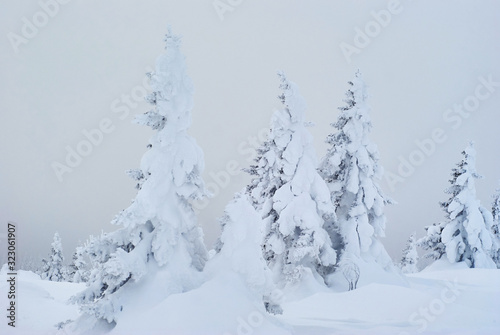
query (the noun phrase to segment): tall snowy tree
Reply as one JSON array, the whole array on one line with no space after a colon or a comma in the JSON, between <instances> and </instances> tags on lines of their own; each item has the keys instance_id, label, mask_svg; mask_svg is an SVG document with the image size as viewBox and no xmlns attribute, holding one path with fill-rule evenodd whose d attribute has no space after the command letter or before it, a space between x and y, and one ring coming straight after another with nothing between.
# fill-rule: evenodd
<instances>
[{"instance_id":1,"label":"tall snowy tree","mask_svg":"<svg viewBox=\"0 0 500 335\"><path fill-rule=\"evenodd\" d=\"M153 105L153 109L135 119L138 124L149 126L155 131L148 146L149 150L142 158L140 169L129 173L138 183L138 193L132 204L118 215L112 223L122 226L118 231L94 239L89 247L94 266L87 289L75 298L85 313L115 324L127 298L136 289L155 289L151 286L140 285L146 278L162 287L157 287L153 298L162 299L170 294L185 291L199 285L200 273L207 259L207 253L191 202L207 195L201 175L204 167L202 151L187 131L191 123L191 112L193 105L193 85L186 72L185 59L180 50L181 38L173 34L169 29L166 38L166 52L157 59L155 71L149 75L152 92L146 100ZM161 278L155 281L151 278Z\"/></svg>"},{"instance_id":2,"label":"tall snowy tree","mask_svg":"<svg viewBox=\"0 0 500 335\"><path fill-rule=\"evenodd\" d=\"M324 222L334 220L333 206L330 201L328 189L316 170L317 162L311 136L306 127L305 116L306 105L295 84L287 80L283 73L279 73L283 94L279 97L284 107L273 115L270 132L267 140L258 150L257 162L247 170L254 178L248 187L247 192L254 206L264 220L265 234L263 244L264 257L274 274L274 280L282 286L289 282L298 282L307 267L315 273L325 274L336 263L336 255L324 226Z\"/></svg>"},{"instance_id":3,"label":"tall snowy tree","mask_svg":"<svg viewBox=\"0 0 500 335\"><path fill-rule=\"evenodd\" d=\"M415 237L416 233L414 231L410 236L407 242L405 249L404 248L400 266L403 273L415 273L419 271L417 265L419 257L418 258L417 246Z\"/></svg>"},{"instance_id":4,"label":"tall snowy tree","mask_svg":"<svg viewBox=\"0 0 500 335\"><path fill-rule=\"evenodd\" d=\"M44 273L42 274L42 278L47 280L60 282L65 280L64 258L63 253L61 239L57 231L54 235L52 244L51 245L51 253L49 259L44 267Z\"/></svg>"},{"instance_id":5,"label":"tall snowy tree","mask_svg":"<svg viewBox=\"0 0 500 335\"><path fill-rule=\"evenodd\" d=\"M481 206L479 201L476 197L475 180L482 177L476 172L475 164L476 160L476 154L472 141L462 153L463 159L452 171L451 187L445 191L451 196L448 201L440 204L446 214L446 221L439 225L440 229L427 229L428 235L420 243L423 247L430 246L444 246L444 252L451 263L464 262L471 268L494 268L495 264L491 259L492 239L491 227L493 223L491 213ZM428 240L437 241L440 237L440 243L428 243ZM430 250L435 254L434 248Z\"/></svg>"},{"instance_id":6,"label":"tall snowy tree","mask_svg":"<svg viewBox=\"0 0 500 335\"><path fill-rule=\"evenodd\" d=\"M493 197L492 212L491 212L493 220L491 230L493 236L492 243L492 250L491 252L492 258L498 268L500 268L500 189L497 189Z\"/></svg>"},{"instance_id":7,"label":"tall snowy tree","mask_svg":"<svg viewBox=\"0 0 500 335\"><path fill-rule=\"evenodd\" d=\"M369 138L372 125L370 117L370 108L367 103L367 93L366 86L358 70L353 81L349 82L350 87L346 94L346 106L339 108L341 112L336 123L331 124L335 129L334 133L328 136L326 142L331 146L319 166L319 172L328 185L338 220L338 224L327 228L338 254L346 253L355 258L360 258L368 262L375 261L385 269L393 268L392 261L379 239L385 236L386 219L384 213L384 206L393 202L381 192L378 182L382 175L382 169L379 165L379 154L376 146Z\"/></svg>"}]
</instances>

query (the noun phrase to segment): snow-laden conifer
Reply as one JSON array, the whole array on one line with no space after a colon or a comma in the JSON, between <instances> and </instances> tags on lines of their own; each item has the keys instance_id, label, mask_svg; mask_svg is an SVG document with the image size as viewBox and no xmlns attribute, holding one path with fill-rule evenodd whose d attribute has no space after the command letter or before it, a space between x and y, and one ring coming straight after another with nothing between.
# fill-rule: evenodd
<instances>
[{"instance_id":1,"label":"snow-laden conifer","mask_svg":"<svg viewBox=\"0 0 500 335\"><path fill-rule=\"evenodd\" d=\"M118 215L113 222L122 228L112 233L106 234L89 242L87 249L93 265L87 289L74 298L86 314L115 323L126 304L127 298L135 289L156 289L155 299L160 300L170 294L189 290L198 284L198 278L207 258L207 254L191 203L207 194L201 175L204 167L203 154L193 138L187 132L191 122L191 111L193 107L193 85L186 72L185 59L180 50L180 37L173 35L169 29L166 38L166 52L157 59L155 71L149 74L152 92L147 99L154 109L134 119L139 124L149 126L155 131L141 162L140 169L128 172L137 182L139 191L132 204ZM140 285L143 280L149 280L150 285Z\"/></svg>"},{"instance_id":2,"label":"snow-laden conifer","mask_svg":"<svg viewBox=\"0 0 500 335\"><path fill-rule=\"evenodd\" d=\"M283 105L282 109L275 112L272 118L270 131L267 141L259 148L256 164L247 169L254 178L247 189L250 199L264 221L264 234L263 247L264 257L274 274L276 282L283 286L288 282L297 282L306 268L316 273L324 274L336 263L336 255L325 227L325 223L334 220L334 212L326 185L316 170L317 160L313 146L312 137L306 127L305 116L306 105L295 84L287 79L283 73L279 73L283 93L279 97Z\"/></svg>"},{"instance_id":3,"label":"snow-laden conifer","mask_svg":"<svg viewBox=\"0 0 500 335\"><path fill-rule=\"evenodd\" d=\"M62 246L61 239L57 231L54 235L52 244L51 245L51 252L49 260L41 260L45 261L43 267L44 267L42 275L41 274L42 279L46 279L52 281L60 282L65 280L65 271L63 263L64 263L64 259Z\"/></svg>"},{"instance_id":4,"label":"snow-laden conifer","mask_svg":"<svg viewBox=\"0 0 500 335\"><path fill-rule=\"evenodd\" d=\"M367 93L366 86L358 70L353 81L349 82L350 88L346 93L345 106L340 108L340 114L337 121L331 125L335 130L326 140L330 147L319 165L319 172L328 185L332 201L336 209L337 224L328 226L328 231L339 255L345 252L355 258L359 257L367 262L378 262L385 270L393 267L392 261L379 239L385 235L386 218L384 212L385 205L390 204L391 200L383 194L378 184L382 174L382 169L379 163L379 155L377 147L369 137L372 127L370 116L370 108L367 102Z\"/></svg>"},{"instance_id":5,"label":"snow-laden conifer","mask_svg":"<svg viewBox=\"0 0 500 335\"><path fill-rule=\"evenodd\" d=\"M419 258L417 250L417 246L415 237L416 233L414 231L410 236L405 247L400 264L401 269L403 273L414 273L418 272L417 262Z\"/></svg>"},{"instance_id":6,"label":"snow-laden conifer","mask_svg":"<svg viewBox=\"0 0 500 335\"><path fill-rule=\"evenodd\" d=\"M428 252L422 257L429 258L433 260L437 260L441 258L446 252L446 247L442 241L442 237L441 235L445 225L445 222L441 222L435 223L433 225L425 227L426 235L417 241L417 245Z\"/></svg>"},{"instance_id":7,"label":"snow-laden conifer","mask_svg":"<svg viewBox=\"0 0 500 335\"><path fill-rule=\"evenodd\" d=\"M90 272L89 271L88 266L84 258L85 254L84 247L78 246L73 254L72 259L72 263L68 266L67 277L69 281L76 283L84 282L88 281L89 276Z\"/></svg>"},{"instance_id":8,"label":"snow-laden conifer","mask_svg":"<svg viewBox=\"0 0 500 335\"><path fill-rule=\"evenodd\" d=\"M465 262L470 268L494 268L495 265L491 257L491 252L493 245L493 237L491 231L493 220L491 213L482 206L476 196L475 180L482 177L476 171L476 153L472 141L467 148L462 152L463 158L452 171L451 187L445 191L451 197L445 202L440 204L446 214L445 222L427 228L427 236L420 240L419 244L425 249L430 250L433 258L438 258L445 254L450 263Z\"/></svg>"}]
</instances>

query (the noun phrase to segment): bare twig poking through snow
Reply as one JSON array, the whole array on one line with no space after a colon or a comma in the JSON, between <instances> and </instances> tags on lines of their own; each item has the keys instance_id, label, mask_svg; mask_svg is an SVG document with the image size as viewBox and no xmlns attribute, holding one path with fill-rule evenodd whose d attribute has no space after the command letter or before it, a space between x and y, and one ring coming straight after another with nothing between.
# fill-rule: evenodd
<instances>
[{"instance_id":1,"label":"bare twig poking through snow","mask_svg":"<svg viewBox=\"0 0 500 335\"><path fill-rule=\"evenodd\" d=\"M343 274L349 284L349 291L356 289L357 285L360 275L360 270L357 264L356 264L350 259L346 259L341 262L340 267Z\"/></svg>"}]
</instances>

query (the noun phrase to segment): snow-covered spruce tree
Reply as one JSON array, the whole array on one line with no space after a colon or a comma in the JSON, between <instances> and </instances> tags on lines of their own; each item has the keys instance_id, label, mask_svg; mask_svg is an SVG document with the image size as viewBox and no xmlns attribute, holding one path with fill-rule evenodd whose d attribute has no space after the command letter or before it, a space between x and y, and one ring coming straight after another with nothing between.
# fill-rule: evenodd
<instances>
[{"instance_id":1,"label":"snow-covered spruce tree","mask_svg":"<svg viewBox=\"0 0 500 335\"><path fill-rule=\"evenodd\" d=\"M476 154L472 141L463 152L463 159L452 171L451 187L445 191L451 196L448 201L440 204L446 214L446 220L442 224L432 227L439 227L439 229L427 229L428 236L419 243L423 246L440 247L441 242L444 246L444 252L451 263L464 262L471 268L492 268L496 267L490 255L492 246L492 234L490 230L493 223L491 213L481 206L479 201L476 197L475 180L482 177L476 172L475 164ZM440 253L435 250L431 249L432 253ZM426 242L431 239L432 243Z\"/></svg>"},{"instance_id":2,"label":"snow-covered spruce tree","mask_svg":"<svg viewBox=\"0 0 500 335\"><path fill-rule=\"evenodd\" d=\"M64 258L63 253L61 239L57 231L54 235L52 244L51 245L51 252L50 257L46 264L42 278L47 280L60 282L65 280Z\"/></svg>"},{"instance_id":3,"label":"snow-covered spruce tree","mask_svg":"<svg viewBox=\"0 0 500 335\"><path fill-rule=\"evenodd\" d=\"M89 273L89 269L88 271L87 265L84 259L84 247L78 246L73 254L72 259L72 263L68 267L68 273L67 271L68 281L76 283L84 282L88 281Z\"/></svg>"},{"instance_id":4,"label":"snow-covered spruce tree","mask_svg":"<svg viewBox=\"0 0 500 335\"><path fill-rule=\"evenodd\" d=\"M367 95L366 86L359 71L357 71L354 80L349 83L350 87L346 94L345 106L339 108L341 112L336 123L331 124L335 129L334 133L328 136L326 142L331 146L320 163L318 171L328 185L331 195L331 199L336 209L337 225L329 225L327 228L337 252L341 255L345 252L355 258L360 258L367 262L376 262L385 270L393 267L392 261L379 239L385 236L386 219L384 213L384 206L393 202L383 194L378 184L382 174L382 169L379 165L379 154L376 146L369 138L372 125L370 118L370 108L367 103Z\"/></svg>"},{"instance_id":5,"label":"snow-covered spruce tree","mask_svg":"<svg viewBox=\"0 0 500 335\"><path fill-rule=\"evenodd\" d=\"M404 248L400 266L402 272L407 274L414 273L418 272L418 269L417 265L419 257L418 258L417 246L415 237L416 233L414 231L410 236L407 242L405 249Z\"/></svg>"},{"instance_id":6,"label":"snow-covered spruce tree","mask_svg":"<svg viewBox=\"0 0 500 335\"><path fill-rule=\"evenodd\" d=\"M417 245L429 252L422 257L429 258L433 260L439 259L444 255L446 251L446 247L442 241L441 235L445 225L444 221L439 223L434 223L433 225L425 227L426 235L417 241Z\"/></svg>"},{"instance_id":7,"label":"snow-covered spruce tree","mask_svg":"<svg viewBox=\"0 0 500 335\"><path fill-rule=\"evenodd\" d=\"M100 236L96 237L92 235L89 238L84 244L82 252L88 256L90 262L89 266L91 271L94 271L99 265L104 264L108 260L110 255L116 251L116 245L113 240L109 233L102 233Z\"/></svg>"},{"instance_id":8,"label":"snow-covered spruce tree","mask_svg":"<svg viewBox=\"0 0 500 335\"><path fill-rule=\"evenodd\" d=\"M43 281L47 279L47 277L49 266L49 262L46 258L42 258L41 263L41 265L39 271L37 271L37 273Z\"/></svg>"},{"instance_id":9,"label":"snow-covered spruce tree","mask_svg":"<svg viewBox=\"0 0 500 335\"><path fill-rule=\"evenodd\" d=\"M264 258L273 272L275 282L281 287L290 282L298 282L307 267L313 274L318 273L324 275L336 263L336 255L323 222L334 220L333 206L330 201L328 189L316 169L317 163L311 135L306 128L305 115L306 105L295 84L287 80L284 74L279 72L283 92L280 98L284 108L275 112L271 122L271 128L267 141L259 148L256 163L247 170L254 178L247 189L248 196L264 221L264 237L263 246Z\"/></svg>"},{"instance_id":10,"label":"snow-covered spruce tree","mask_svg":"<svg viewBox=\"0 0 500 335\"><path fill-rule=\"evenodd\" d=\"M76 253L73 253L72 258L72 262L66 267L65 276L66 280L70 282L73 282L73 278L76 272L77 268L75 264L76 258Z\"/></svg>"},{"instance_id":11,"label":"snow-covered spruce tree","mask_svg":"<svg viewBox=\"0 0 500 335\"><path fill-rule=\"evenodd\" d=\"M135 120L138 124L150 126L155 131L148 146L149 150L142 158L140 169L129 174L138 181L139 191L131 206L120 213L113 222L123 228L92 241L88 248L94 267L86 290L74 298L85 313L115 324L121 311L127 308L123 302L137 288L155 290L154 299L162 299L171 294L188 290L199 284L200 274L208 257L191 202L207 195L201 175L204 165L202 152L194 140L187 132L191 122L191 110L193 106L193 85L186 72L185 59L180 50L180 37L173 35L169 29L166 38L166 52L157 59L155 72L148 75L153 92L146 99L153 105L153 109ZM145 279L162 287L140 285Z\"/></svg>"},{"instance_id":12,"label":"snow-covered spruce tree","mask_svg":"<svg viewBox=\"0 0 500 335\"><path fill-rule=\"evenodd\" d=\"M493 220L491 230L493 236L492 243L492 248L491 255L493 260L498 268L500 268L500 189L497 189L493 197L492 212L491 212Z\"/></svg>"}]
</instances>

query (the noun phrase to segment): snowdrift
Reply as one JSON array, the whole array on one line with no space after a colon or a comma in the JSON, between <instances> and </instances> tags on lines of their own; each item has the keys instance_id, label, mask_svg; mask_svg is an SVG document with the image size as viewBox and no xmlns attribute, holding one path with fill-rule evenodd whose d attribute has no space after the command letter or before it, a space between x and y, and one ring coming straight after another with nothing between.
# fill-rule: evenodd
<instances>
[{"instance_id":1,"label":"snowdrift","mask_svg":"<svg viewBox=\"0 0 500 335\"><path fill-rule=\"evenodd\" d=\"M284 315L273 316L266 313L262 303L248 286L243 276L230 270L222 271L194 290L184 293L172 295L153 306L135 305L109 334L113 335L132 334L192 335L275 334L357 334L393 334L402 335L423 333L427 334L492 335L500 334L500 271L491 269L469 269L457 264L451 264L446 260L440 260L419 273L406 276L406 286L387 283L371 283L349 292L337 292L326 288L314 294L305 292L300 299L283 302ZM33 273L20 271L18 278L18 327L14 330L3 321L0 326L0 334L69 334L68 330L59 330L54 326L69 319L75 320L80 316L77 307L67 303L70 296L82 290L85 284L78 284L44 281ZM6 275L4 271L0 276L0 290L2 294L2 306L6 306Z\"/></svg>"}]
</instances>

